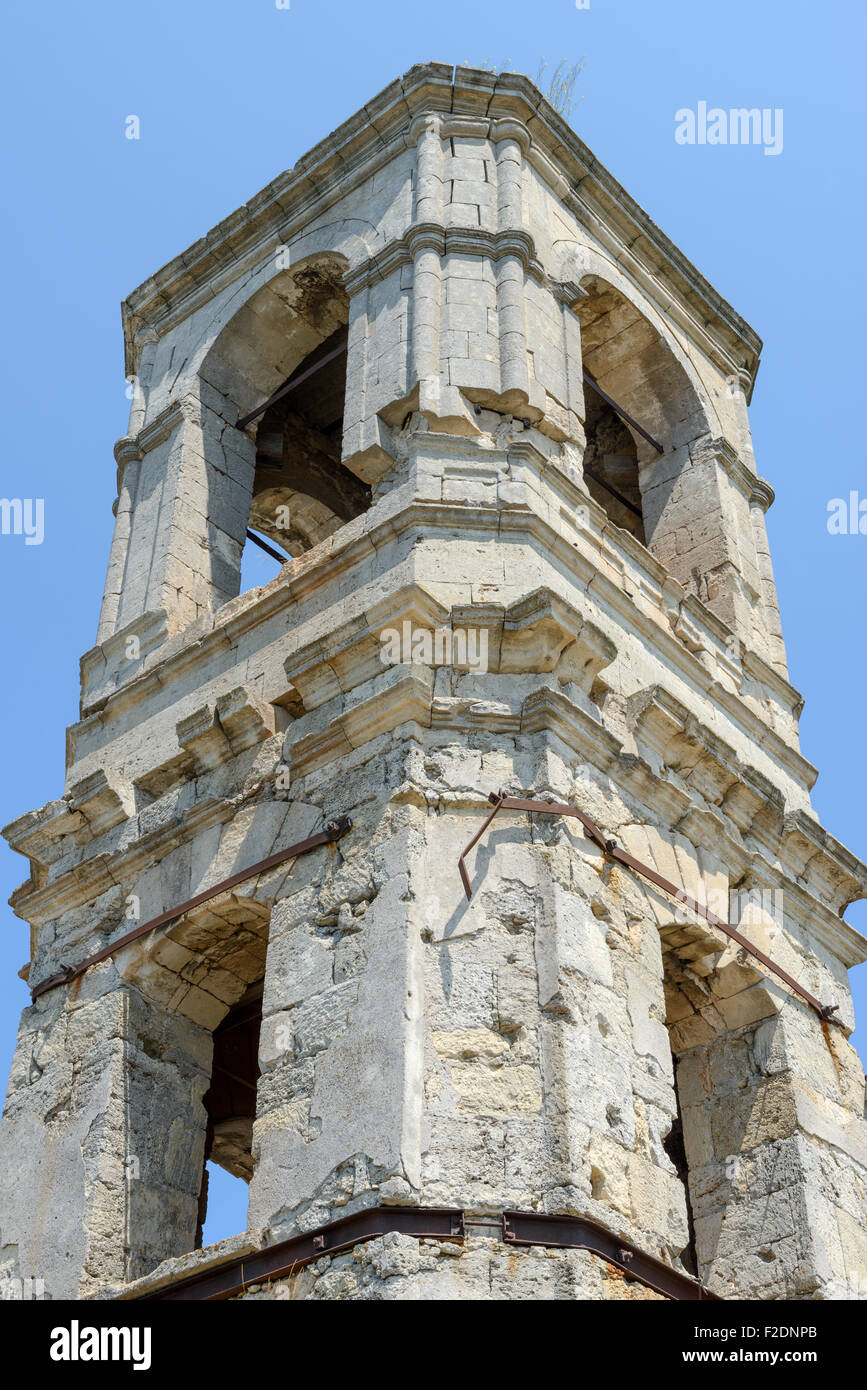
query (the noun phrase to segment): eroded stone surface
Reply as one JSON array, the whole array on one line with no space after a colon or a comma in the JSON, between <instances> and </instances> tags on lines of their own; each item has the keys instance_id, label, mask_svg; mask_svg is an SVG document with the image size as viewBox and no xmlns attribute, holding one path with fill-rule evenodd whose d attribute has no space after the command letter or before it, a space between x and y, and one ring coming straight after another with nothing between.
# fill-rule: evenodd
<instances>
[{"instance_id":1,"label":"eroded stone surface","mask_svg":"<svg viewBox=\"0 0 867 1390\"><path fill-rule=\"evenodd\" d=\"M840 914L867 889L867 870L819 825L808 797L815 773L797 747L800 698L788 681L763 521L772 493L756 474L744 396L758 363L756 336L659 234L523 78L415 68L125 304L128 368L139 380L127 437L117 446L120 496L97 646L82 659L82 717L69 732L65 794L5 830L32 868L13 905L32 928L31 985L345 814L354 828L337 844L248 879L35 1001L23 1014L0 1134L0 1259L9 1277L43 1279L48 1296L121 1296L378 1203L459 1206L484 1216L512 1208L587 1216L729 1297L863 1298L867 1138L846 971L866 950ZM589 1253L515 1249L472 1231L465 1248L391 1235L244 1294L244 1298L652 1298ZM255 1113L219 1122L214 1157L251 1176L248 1234L222 1249L194 1253L215 1029L261 996ZM823 1002L838 1004L842 1027L826 1024L754 959L662 891L605 860L575 821L502 812L467 859L474 898L464 896L457 859L500 791L576 804L627 850L734 924ZM346 329L345 370L263 425L235 426ZM250 523L293 554L268 586L239 595L241 549ZM581 363L664 448L587 408ZM583 464L622 494L613 504Z\"/></svg>"}]
</instances>

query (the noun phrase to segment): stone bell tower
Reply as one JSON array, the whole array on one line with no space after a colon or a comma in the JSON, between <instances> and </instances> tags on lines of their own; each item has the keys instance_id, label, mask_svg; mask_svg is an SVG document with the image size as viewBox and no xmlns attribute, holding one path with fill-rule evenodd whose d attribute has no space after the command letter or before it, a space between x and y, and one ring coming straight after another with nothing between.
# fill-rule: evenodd
<instances>
[{"instance_id":1,"label":"stone bell tower","mask_svg":"<svg viewBox=\"0 0 867 1390\"><path fill-rule=\"evenodd\" d=\"M43 1280L47 1297L182 1298L856 1298L866 1290L864 1078L848 1036L854 1025L846 972L867 950L840 914L867 890L867 870L819 825L808 795L816 773L798 749L799 694L789 684L764 519L773 491L757 474L746 413L761 343L524 78L427 64L396 81L300 161L136 290L123 306L128 373L137 383L128 434L118 442L116 522L96 646L82 657L81 719L70 729L63 794L3 832L31 866L13 906L32 926L29 986L0 1134L0 1258L5 1277ZM201 1249L207 1157L250 1182L247 1231ZM272 582L241 594L241 551L258 537L275 553Z\"/></svg>"}]
</instances>

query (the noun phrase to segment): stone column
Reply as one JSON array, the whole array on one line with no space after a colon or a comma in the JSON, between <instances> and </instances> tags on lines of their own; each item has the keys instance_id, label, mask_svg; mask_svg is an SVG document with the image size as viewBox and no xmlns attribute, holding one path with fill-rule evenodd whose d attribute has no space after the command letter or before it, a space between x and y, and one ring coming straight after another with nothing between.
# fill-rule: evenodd
<instances>
[{"instance_id":1,"label":"stone column","mask_svg":"<svg viewBox=\"0 0 867 1390\"><path fill-rule=\"evenodd\" d=\"M787 662L777 593L765 519L766 512L774 497L773 489L765 480L757 478L749 503L765 619L768 635L770 662L784 678L788 678Z\"/></svg>"},{"instance_id":2,"label":"stone column","mask_svg":"<svg viewBox=\"0 0 867 1390\"><path fill-rule=\"evenodd\" d=\"M137 1278L168 1256L184 1254L194 1246L205 1133L205 1113L201 1101L210 1076L211 1040L209 1032L187 1019L150 1005L135 987L118 983L111 964L85 980L46 995L25 1012L14 1059L0 1137L0 1171L3 1255L15 1277L41 1279L51 1300L77 1298L99 1284Z\"/></svg>"},{"instance_id":3,"label":"stone column","mask_svg":"<svg viewBox=\"0 0 867 1390\"><path fill-rule=\"evenodd\" d=\"M750 374L742 370L728 378L728 390L733 402L739 433L739 453L746 467L756 478L755 487L749 499L751 523L759 577L764 623L767 632L769 661L785 679L788 675L787 664L775 582L765 522L765 515L774 498L774 491L767 482L759 478L748 413L747 394L751 381Z\"/></svg>"},{"instance_id":4,"label":"stone column","mask_svg":"<svg viewBox=\"0 0 867 1390\"><path fill-rule=\"evenodd\" d=\"M132 516L142 456L133 437L125 436L116 442L114 453L118 466L118 496L114 506L116 519L109 557L106 582L96 640L98 644L104 642L116 629L132 524Z\"/></svg>"},{"instance_id":5,"label":"stone column","mask_svg":"<svg viewBox=\"0 0 867 1390\"><path fill-rule=\"evenodd\" d=\"M747 993L777 999L780 1012L752 1026L725 1033L680 1055L677 1070L700 1277L722 1296L760 1299L821 1297L839 1299L863 1297L863 1272L867 1259L865 1194L855 1174L867 1159L859 1124L863 1101L863 1079L855 1052L835 1027L827 1036L799 1004L759 985Z\"/></svg>"},{"instance_id":6,"label":"stone column","mask_svg":"<svg viewBox=\"0 0 867 1390\"><path fill-rule=\"evenodd\" d=\"M193 394L171 404L132 440L122 445L127 460L137 453L138 462L119 507L121 540L112 555L113 579L118 582L123 564L121 593L112 599L101 624L102 641L109 635L109 621L116 632L150 612L166 611L168 633L178 631L239 593L240 564L252 493L255 445L247 436L232 431Z\"/></svg>"},{"instance_id":7,"label":"stone column","mask_svg":"<svg viewBox=\"0 0 867 1390\"><path fill-rule=\"evenodd\" d=\"M255 1170L251 1185L249 1227L267 1226L284 1236L378 1201L420 1201L423 991L420 932L409 907L411 872L416 860L417 835L394 826L393 812L383 804L357 825L347 861L323 872L311 861L298 865L291 892L272 908L260 1045L260 1068L253 1146Z\"/></svg>"},{"instance_id":8,"label":"stone column","mask_svg":"<svg viewBox=\"0 0 867 1390\"><path fill-rule=\"evenodd\" d=\"M757 473L757 468L750 427L746 394L751 382L751 378L748 372L742 370L729 377L727 383L729 394L733 402L739 431L738 451L751 471Z\"/></svg>"},{"instance_id":9,"label":"stone column","mask_svg":"<svg viewBox=\"0 0 867 1390\"><path fill-rule=\"evenodd\" d=\"M552 292L561 309L563 353L566 385L566 399L565 404L568 414L561 421L569 437L583 450L586 442L583 426L586 411L582 366L581 325L575 309L579 301L586 297L586 293L575 281L555 282L552 286Z\"/></svg>"},{"instance_id":10,"label":"stone column","mask_svg":"<svg viewBox=\"0 0 867 1390\"><path fill-rule=\"evenodd\" d=\"M418 141L415 205L412 236L413 276L412 321L412 362L410 381L418 383L418 409L436 416L440 414L440 326L443 188L443 158L440 116L432 115L419 118L413 125L411 133Z\"/></svg>"},{"instance_id":11,"label":"stone column","mask_svg":"<svg viewBox=\"0 0 867 1390\"><path fill-rule=\"evenodd\" d=\"M145 330L136 341L142 345L138 372L130 378L133 390L127 434L115 444L114 454L118 467L117 478L118 494L112 509L116 519L110 553L105 588L97 634L97 644L102 643L115 631L125 568L141 459L141 454L136 443L136 436L144 424L147 402L144 384L150 380L158 339L155 330Z\"/></svg>"},{"instance_id":12,"label":"stone column","mask_svg":"<svg viewBox=\"0 0 867 1390\"><path fill-rule=\"evenodd\" d=\"M500 389L506 404L516 409L529 401L529 381L524 310L524 265L517 252L500 256L496 266L500 370ZM523 151L528 143L526 131L516 123L501 122L496 125L497 211L498 235L523 231L522 190Z\"/></svg>"}]
</instances>

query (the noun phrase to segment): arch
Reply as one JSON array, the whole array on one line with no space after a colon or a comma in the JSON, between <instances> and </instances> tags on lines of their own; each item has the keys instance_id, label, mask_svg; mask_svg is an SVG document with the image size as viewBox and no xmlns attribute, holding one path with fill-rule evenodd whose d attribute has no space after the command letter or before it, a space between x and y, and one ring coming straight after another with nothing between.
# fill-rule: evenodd
<instances>
[{"instance_id":1,"label":"arch","mask_svg":"<svg viewBox=\"0 0 867 1390\"><path fill-rule=\"evenodd\" d=\"M585 431L586 443L583 461L584 478L591 496L600 503L614 522L637 537L644 544L646 540L641 500L638 454L633 433L612 408L599 394L588 388L585 392Z\"/></svg>"},{"instance_id":2,"label":"arch","mask_svg":"<svg viewBox=\"0 0 867 1390\"><path fill-rule=\"evenodd\" d=\"M781 1284L772 1244L778 1235L771 1230L765 1237L765 1211L792 1179L792 1171L779 1161L780 1147L792 1144L797 1122L789 1072L776 1064L768 1065L769 1055L781 1045L775 1038L785 1000L777 987L741 956L734 941L723 946L700 920L689 926L682 918L662 927L666 1021L671 1049L678 1115L665 1147L686 1192L690 1234L687 1262L700 1279L725 1296L756 1297L755 1284L763 1288L765 1297L791 1296L791 1290ZM742 1243L748 1229L755 1248L744 1248L742 1258L731 1261L731 1247ZM752 939L762 939L764 929L751 925ZM794 1194L782 1193L784 1203Z\"/></svg>"},{"instance_id":3,"label":"arch","mask_svg":"<svg viewBox=\"0 0 867 1390\"><path fill-rule=\"evenodd\" d=\"M245 539L261 535L284 556L294 557L320 542L371 505L371 489L342 463L349 311L349 299L343 283L347 260L334 252L318 252L279 272L256 291L219 330L201 364L199 372L203 409L203 451L206 462L212 456L217 470L228 465L240 487L230 490L233 509L229 528L235 572L231 586L224 585L229 597L239 592ZM227 441L225 422L242 422ZM220 487L223 480L215 474L213 481Z\"/></svg>"},{"instance_id":4,"label":"arch","mask_svg":"<svg viewBox=\"0 0 867 1390\"><path fill-rule=\"evenodd\" d=\"M250 896L229 892L190 912L116 959L128 993L128 1036L123 1069L126 1106L130 1116L147 1116L147 1123L130 1140L136 1163L126 1176L125 1242L131 1279L147 1273L165 1259L183 1255L200 1246L207 1205L207 1164L211 1162L249 1183L253 1170L253 1128L259 1075L258 1046L271 910L267 893Z\"/></svg>"},{"instance_id":5,"label":"arch","mask_svg":"<svg viewBox=\"0 0 867 1390\"><path fill-rule=\"evenodd\" d=\"M369 507L371 500L371 489L342 464L341 459L346 383L346 327L340 326L307 356L277 392L277 398L256 422L256 466L250 523L294 556L308 549Z\"/></svg>"},{"instance_id":6,"label":"arch","mask_svg":"<svg viewBox=\"0 0 867 1390\"><path fill-rule=\"evenodd\" d=\"M348 320L348 297L342 281L349 264L343 256L332 252L317 252L290 266L281 267L231 314L213 339L198 368L198 376L234 404L239 419L270 397L289 377L299 364Z\"/></svg>"},{"instance_id":7,"label":"arch","mask_svg":"<svg viewBox=\"0 0 867 1390\"><path fill-rule=\"evenodd\" d=\"M599 274L589 273L579 281L585 295L575 307L582 329L582 363L599 385L655 439L662 444L667 454L711 432L710 421L696 381L667 335L648 318L625 293ZM632 429L640 464L650 463L658 456L652 446Z\"/></svg>"},{"instance_id":8,"label":"arch","mask_svg":"<svg viewBox=\"0 0 867 1390\"><path fill-rule=\"evenodd\" d=\"M581 328L591 471L601 473L602 482L613 485L621 503L640 497L640 507L624 514L634 519L629 527L686 590L702 599L734 630L751 630L751 592L748 581L756 562L741 546L743 518L725 476L725 465L710 422L719 423L698 376L679 344L627 295L603 275L587 272L580 282L585 295L575 307ZM594 418L594 385L587 382L588 372L593 383L619 407L623 455L607 466L592 457L600 430ZM608 500L602 504L619 525L625 524Z\"/></svg>"}]
</instances>

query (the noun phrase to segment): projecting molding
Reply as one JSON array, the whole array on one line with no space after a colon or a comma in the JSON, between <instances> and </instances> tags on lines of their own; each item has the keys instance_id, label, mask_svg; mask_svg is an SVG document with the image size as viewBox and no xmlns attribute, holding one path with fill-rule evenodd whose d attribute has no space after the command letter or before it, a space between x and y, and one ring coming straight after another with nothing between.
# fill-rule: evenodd
<instances>
[{"instance_id":1,"label":"projecting molding","mask_svg":"<svg viewBox=\"0 0 867 1390\"><path fill-rule=\"evenodd\" d=\"M442 113L441 135L488 135L495 140L519 138L528 160L587 229L599 236L620 268L653 297L659 297L660 282L666 286L665 312L676 315L693 340L747 380L749 396L758 366L762 341L610 174L528 78L514 73L499 74L435 63L420 64L395 81L252 198L135 289L122 305L127 376L136 375L144 334L163 333L228 284L248 273L279 244L288 244L296 227L307 227L335 201L368 178L414 140L415 122L427 113ZM473 229L448 229L451 237L471 236Z\"/></svg>"}]
</instances>

